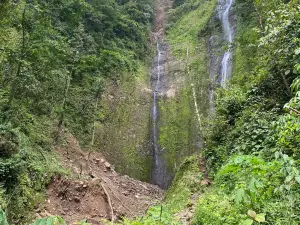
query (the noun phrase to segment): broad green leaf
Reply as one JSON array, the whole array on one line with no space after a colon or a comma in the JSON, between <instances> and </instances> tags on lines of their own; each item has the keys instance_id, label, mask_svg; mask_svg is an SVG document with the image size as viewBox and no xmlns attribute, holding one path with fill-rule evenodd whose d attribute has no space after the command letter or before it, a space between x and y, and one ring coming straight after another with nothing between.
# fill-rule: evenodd
<instances>
[{"instance_id":1,"label":"broad green leaf","mask_svg":"<svg viewBox=\"0 0 300 225\"><path fill-rule=\"evenodd\" d=\"M242 201L244 197L245 193L244 189L238 189L235 196L235 202L238 204L240 204Z\"/></svg>"},{"instance_id":2,"label":"broad green leaf","mask_svg":"<svg viewBox=\"0 0 300 225\"><path fill-rule=\"evenodd\" d=\"M275 158L278 159L280 155L280 152L276 151L275 154Z\"/></svg>"},{"instance_id":3,"label":"broad green leaf","mask_svg":"<svg viewBox=\"0 0 300 225\"><path fill-rule=\"evenodd\" d=\"M287 176L285 180L285 183L289 183L293 178L293 176L289 175L291 176Z\"/></svg>"},{"instance_id":4,"label":"broad green leaf","mask_svg":"<svg viewBox=\"0 0 300 225\"><path fill-rule=\"evenodd\" d=\"M253 224L253 220L251 219L247 219L243 221L239 224L242 225L252 225Z\"/></svg>"},{"instance_id":5,"label":"broad green leaf","mask_svg":"<svg viewBox=\"0 0 300 225\"><path fill-rule=\"evenodd\" d=\"M296 176L298 177L295 177L295 179L298 183L299 185L300 183L300 176Z\"/></svg>"},{"instance_id":6,"label":"broad green leaf","mask_svg":"<svg viewBox=\"0 0 300 225\"><path fill-rule=\"evenodd\" d=\"M289 157L287 156L289 155L283 154L283 158L285 162L287 161Z\"/></svg>"},{"instance_id":7,"label":"broad green leaf","mask_svg":"<svg viewBox=\"0 0 300 225\"><path fill-rule=\"evenodd\" d=\"M255 219L256 215L256 212L252 210L248 210L248 215L253 218Z\"/></svg>"},{"instance_id":8,"label":"broad green leaf","mask_svg":"<svg viewBox=\"0 0 300 225\"><path fill-rule=\"evenodd\" d=\"M265 214L263 213L259 214L258 213L254 219L258 222L265 222Z\"/></svg>"},{"instance_id":9,"label":"broad green leaf","mask_svg":"<svg viewBox=\"0 0 300 225\"><path fill-rule=\"evenodd\" d=\"M9 225L7 221L5 213L1 208L0 206L0 225Z\"/></svg>"},{"instance_id":10,"label":"broad green leaf","mask_svg":"<svg viewBox=\"0 0 300 225\"><path fill-rule=\"evenodd\" d=\"M251 192L255 192L255 185L256 179L253 177L252 176L250 183L249 184L249 188Z\"/></svg>"}]
</instances>

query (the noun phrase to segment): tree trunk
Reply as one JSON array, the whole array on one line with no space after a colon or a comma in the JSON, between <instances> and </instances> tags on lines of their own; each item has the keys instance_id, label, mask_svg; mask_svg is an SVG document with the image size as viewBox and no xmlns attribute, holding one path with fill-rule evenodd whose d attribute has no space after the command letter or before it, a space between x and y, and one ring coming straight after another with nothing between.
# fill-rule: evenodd
<instances>
[{"instance_id":1,"label":"tree trunk","mask_svg":"<svg viewBox=\"0 0 300 225\"><path fill-rule=\"evenodd\" d=\"M70 84L71 77L72 77L73 72L72 70L71 75L66 75L65 85L64 92L63 100L62 105L62 109L60 113L57 129L57 133L55 138L55 142L58 143L59 141L62 130L63 123L64 121L64 117L66 106L66 102L69 88Z\"/></svg>"},{"instance_id":2,"label":"tree trunk","mask_svg":"<svg viewBox=\"0 0 300 225\"><path fill-rule=\"evenodd\" d=\"M290 90L290 86L289 86L285 76L282 72L280 73L284 83L285 87L287 91L287 93L291 98L292 96L292 94Z\"/></svg>"}]
</instances>

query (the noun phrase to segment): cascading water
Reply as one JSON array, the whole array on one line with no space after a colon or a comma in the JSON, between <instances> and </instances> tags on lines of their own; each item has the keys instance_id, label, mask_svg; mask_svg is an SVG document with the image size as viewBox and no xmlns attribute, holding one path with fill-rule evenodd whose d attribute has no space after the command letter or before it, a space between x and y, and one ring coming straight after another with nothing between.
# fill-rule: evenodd
<instances>
[{"instance_id":1,"label":"cascading water","mask_svg":"<svg viewBox=\"0 0 300 225\"><path fill-rule=\"evenodd\" d=\"M164 160L162 157L162 152L159 147L158 140L159 135L158 128L158 117L159 119L158 105L159 97L165 93L165 67L167 51L167 46L160 38L156 37L157 54L155 62L153 67L151 76L152 78L153 101L152 108L152 114L153 128L152 132L153 138L152 136L153 146L153 168L151 177L152 183L159 185L162 188L167 188L169 180L166 165Z\"/></svg>"},{"instance_id":2,"label":"cascading water","mask_svg":"<svg viewBox=\"0 0 300 225\"><path fill-rule=\"evenodd\" d=\"M222 22L223 29L225 38L229 45L232 43L233 39L233 28L231 25L229 18L229 14L231 7L233 4L233 0L219 0L219 9L220 7L219 13L219 17ZM230 48L228 48L228 50L224 53L221 64L220 81L221 87L225 87L227 79L231 76L232 64L232 52Z\"/></svg>"}]
</instances>

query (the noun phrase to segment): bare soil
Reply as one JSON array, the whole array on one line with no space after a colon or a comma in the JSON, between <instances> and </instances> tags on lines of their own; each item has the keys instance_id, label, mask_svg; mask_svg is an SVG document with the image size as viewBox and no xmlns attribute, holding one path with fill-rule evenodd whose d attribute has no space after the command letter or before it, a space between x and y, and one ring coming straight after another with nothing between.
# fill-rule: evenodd
<instances>
[{"instance_id":1,"label":"bare soil","mask_svg":"<svg viewBox=\"0 0 300 225\"><path fill-rule=\"evenodd\" d=\"M47 192L48 197L43 205L37 211L37 217L42 217L52 215L61 215L68 225L74 224L78 221L85 219L92 225L105 224L104 220L113 221L121 220L123 216L131 218L136 216L143 215L148 208L162 199L163 191L156 186L133 179L127 176L123 176L114 171L113 167L100 153L83 151L74 137L70 133L65 133L65 144L55 147L55 150L58 154L64 167L71 171L71 177L58 176L54 177L48 187Z\"/></svg>"}]
</instances>

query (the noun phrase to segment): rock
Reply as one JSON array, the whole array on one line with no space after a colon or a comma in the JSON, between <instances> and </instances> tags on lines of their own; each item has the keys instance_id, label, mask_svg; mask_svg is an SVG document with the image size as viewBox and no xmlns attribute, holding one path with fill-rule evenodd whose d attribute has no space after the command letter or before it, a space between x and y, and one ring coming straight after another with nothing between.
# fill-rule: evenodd
<instances>
[{"instance_id":1,"label":"rock","mask_svg":"<svg viewBox=\"0 0 300 225\"><path fill-rule=\"evenodd\" d=\"M38 207L35 211L36 213L40 213L41 211L40 207L39 209Z\"/></svg>"},{"instance_id":2,"label":"rock","mask_svg":"<svg viewBox=\"0 0 300 225\"><path fill-rule=\"evenodd\" d=\"M95 184L100 182L102 180L99 178L92 178L92 183Z\"/></svg>"},{"instance_id":3,"label":"rock","mask_svg":"<svg viewBox=\"0 0 300 225\"><path fill-rule=\"evenodd\" d=\"M82 186L84 185L84 182L82 181L81 180L79 184Z\"/></svg>"},{"instance_id":4,"label":"rock","mask_svg":"<svg viewBox=\"0 0 300 225\"><path fill-rule=\"evenodd\" d=\"M77 203L80 203L80 198L78 197L74 197L74 201Z\"/></svg>"},{"instance_id":5,"label":"rock","mask_svg":"<svg viewBox=\"0 0 300 225\"><path fill-rule=\"evenodd\" d=\"M105 162L105 161L102 157L100 161L103 163Z\"/></svg>"},{"instance_id":6,"label":"rock","mask_svg":"<svg viewBox=\"0 0 300 225\"><path fill-rule=\"evenodd\" d=\"M143 88L143 90L141 91L148 93L152 94L151 93L153 92L152 89L147 88Z\"/></svg>"},{"instance_id":7,"label":"rock","mask_svg":"<svg viewBox=\"0 0 300 225\"><path fill-rule=\"evenodd\" d=\"M111 164L110 163L106 161L107 162L104 162L105 167L108 169L112 168L111 167Z\"/></svg>"},{"instance_id":8,"label":"rock","mask_svg":"<svg viewBox=\"0 0 300 225\"><path fill-rule=\"evenodd\" d=\"M83 188L87 188L88 186L87 185L83 185Z\"/></svg>"},{"instance_id":9,"label":"rock","mask_svg":"<svg viewBox=\"0 0 300 225\"><path fill-rule=\"evenodd\" d=\"M171 98L175 97L176 93L176 89L172 88L170 89L166 92L166 94L167 98Z\"/></svg>"},{"instance_id":10,"label":"rock","mask_svg":"<svg viewBox=\"0 0 300 225\"><path fill-rule=\"evenodd\" d=\"M201 181L200 184L202 186L206 186L210 185L210 181L207 179L205 179Z\"/></svg>"},{"instance_id":11,"label":"rock","mask_svg":"<svg viewBox=\"0 0 300 225\"><path fill-rule=\"evenodd\" d=\"M89 175L91 178L96 178L97 176L92 172L90 172Z\"/></svg>"}]
</instances>

